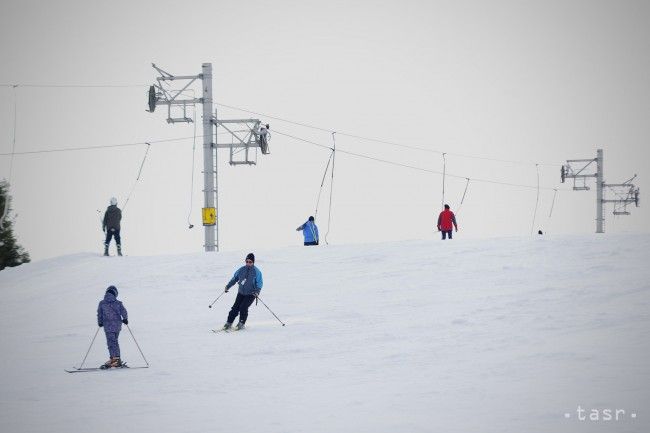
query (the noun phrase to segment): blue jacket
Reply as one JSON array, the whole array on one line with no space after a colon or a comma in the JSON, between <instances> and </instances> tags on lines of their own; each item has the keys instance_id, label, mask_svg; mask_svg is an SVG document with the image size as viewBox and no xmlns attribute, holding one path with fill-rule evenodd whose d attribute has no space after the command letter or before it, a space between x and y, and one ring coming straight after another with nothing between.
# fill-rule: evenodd
<instances>
[{"instance_id":1,"label":"blue jacket","mask_svg":"<svg viewBox=\"0 0 650 433\"><path fill-rule=\"evenodd\" d=\"M100 301L97 312L98 325L103 325L105 332L119 332L121 329L122 319L128 319L127 311L120 300L119 302L112 293L107 292L102 301Z\"/></svg>"},{"instance_id":2,"label":"blue jacket","mask_svg":"<svg viewBox=\"0 0 650 433\"><path fill-rule=\"evenodd\" d=\"M227 285L228 288L232 287L235 283L239 283L238 293L244 295L251 295L257 292L258 294L261 290L263 285L263 280L261 271L254 265L250 267L243 266L237 270L232 278Z\"/></svg>"},{"instance_id":3,"label":"blue jacket","mask_svg":"<svg viewBox=\"0 0 650 433\"><path fill-rule=\"evenodd\" d=\"M316 225L313 221L308 221L302 225L302 229L304 238L304 242L318 242L319 238L318 229Z\"/></svg>"}]
</instances>

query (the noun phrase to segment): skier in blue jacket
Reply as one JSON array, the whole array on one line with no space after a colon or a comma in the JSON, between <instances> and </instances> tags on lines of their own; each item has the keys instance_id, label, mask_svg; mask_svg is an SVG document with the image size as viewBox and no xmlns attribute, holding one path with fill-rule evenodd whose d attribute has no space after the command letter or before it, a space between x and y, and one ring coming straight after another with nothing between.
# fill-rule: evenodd
<instances>
[{"instance_id":1,"label":"skier in blue jacket","mask_svg":"<svg viewBox=\"0 0 650 433\"><path fill-rule=\"evenodd\" d=\"M248 307L255 301L261 290L263 285L263 280L261 271L254 265L255 257L253 253L249 253L246 257L245 262L245 266L240 267L225 287L226 294L232 286L236 283L238 284L238 291L236 299L228 315L227 321L224 325L222 329L227 330L231 328L235 319L239 314L239 321L235 328L238 330L243 329L248 316Z\"/></svg>"},{"instance_id":2,"label":"skier in blue jacket","mask_svg":"<svg viewBox=\"0 0 650 433\"><path fill-rule=\"evenodd\" d=\"M304 238L304 246L311 246L319 244L319 238L318 229L314 221L314 217L310 216L307 221L296 229L296 231L302 231Z\"/></svg>"},{"instance_id":3,"label":"skier in blue jacket","mask_svg":"<svg viewBox=\"0 0 650 433\"><path fill-rule=\"evenodd\" d=\"M109 286L106 290L104 298L99 304L97 312L98 327L104 327L110 358L101 368L121 367L120 351L118 339L122 324L128 325L128 318L127 311L121 302L116 299L119 290L114 286Z\"/></svg>"}]
</instances>

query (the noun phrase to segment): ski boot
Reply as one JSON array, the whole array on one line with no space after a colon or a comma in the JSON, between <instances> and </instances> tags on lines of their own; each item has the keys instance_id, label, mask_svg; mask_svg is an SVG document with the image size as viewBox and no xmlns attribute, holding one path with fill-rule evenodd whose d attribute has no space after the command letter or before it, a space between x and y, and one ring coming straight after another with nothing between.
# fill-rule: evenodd
<instances>
[{"instance_id":1,"label":"ski boot","mask_svg":"<svg viewBox=\"0 0 650 433\"><path fill-rule=\"evenodd\" d=\"M121 245L117 245L117 254L118 256L122 256L121 247Z\"/></svg>"},{"instance_id":2,"label":"ski boot","mask_svg":"<svg viewBox=\"0 0 650 433\"><path fill-rule=\"evenodd\" d=\"M236 326L236 330L243 330L245 327L245 323L240 321Z\"/></svg>"},{"instance_id":3,"label":"ski boot","mask_svg":"<svg viewBox=\"0 0 650 433\"><path fill-rule=\"evenodd\" d=\"M105 245L104 254L102 255L106 256L110 256L109 255L108 249L109 249L108 245Z\"/></svg>"},{"instance_id":4,"label":"ski boot","mask_svg":"<svg viewBox=\"0 0 650 433\"><path fill-rule=\"evenodd\" d=\"M102 369L119 368L123 366L123 362L122 364L120 357L111 357L108 361L101 366L100 365L100 369Z\"/></svg>"},{"instance_id":5,"label":"ski boot","mask_svg":"<svg viewBox=\"0 0 650 433\"><path fill-rule=\"evenodd\" d=\"M230 328L231 330L232 324L233 323L227 322L226 322L223 327L222 329L225 331L229 330Z\"/></svg>"}]
</instances>

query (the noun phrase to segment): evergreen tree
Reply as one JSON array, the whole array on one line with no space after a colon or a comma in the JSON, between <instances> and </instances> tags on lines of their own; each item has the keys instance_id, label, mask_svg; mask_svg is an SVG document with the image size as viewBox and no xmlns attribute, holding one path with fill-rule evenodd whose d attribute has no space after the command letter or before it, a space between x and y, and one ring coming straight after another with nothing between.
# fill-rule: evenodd
<instances>
[{"instance_id":1,"label":"evergreen tree","mask_svg":"<svg viewBox=\"0 0 650 433\"><path fill-rule=\"evenodd\" d=\"M11 215L11 198L9 194L9 184L6 180L0 181L0 271L7 267L13 267L30 261L29 255L21 246L17 244L16 239L13 233L13 225L14 221Z\"/></svg>"}]
</instances>

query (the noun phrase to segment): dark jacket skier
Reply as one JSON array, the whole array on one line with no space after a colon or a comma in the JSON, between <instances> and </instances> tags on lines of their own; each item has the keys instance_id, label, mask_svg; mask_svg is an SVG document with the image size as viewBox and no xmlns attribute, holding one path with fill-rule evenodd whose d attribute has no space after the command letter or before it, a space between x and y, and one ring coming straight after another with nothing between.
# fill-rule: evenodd
<instances>
[{"instance_id":1,"label":"dark jacket skier","mask_svg":"<svg viewBox=\"0 0 650 433\"><path fill-rule=\"evenodd\" d=\"M244 328L248 315L248 309L259 294L263 285L263 280L261 271L254 265L255 257L253 253L249 253L246 257L245 261L245 265L238 269L232 278L225 287L225 292L228 292L231 287L236 283L238 284L238 291L236 299L228 315L227 321L224 325L223 329L230 329L237 315L239 315L239 322L236 327L238 330Z\"/></svg>"},{"instance_id":2,"label":"dark jacket skier","mask_svg":"<svg viewBox=\"0 0 650 433\"><path fill-rule=\"evenodd\" d=\"M123 323L128 325L128 313L121 301L117 301L118 289L114 286L109 286L106 290L103 300L99 303L97 311L97 319L99 328L104 326L110 358L101 368L119 367L122 365L120 357L120 350L118 340L119 334Z\"/></svg>"},{"instance_id":3,"label":"dark jacket skier","mask_svg":"<svg viewBox=\"0 0 650 433\"><path fill-rule=\"evenodd\" d=\"M304 246L310 246L319 244L319 236L318 229L315 223L313 216L310 216L307 221L296 229L296 231L302 231L304 238Z\"/></svg>"},{"instance_id":4,"label":"dark jacket skier","mask_svg":"<svg viewBox=\"0 0 650 433\"><path fill-rule=\"evenodd\" d=\"M118 256L122 256L121 248L120 225L122 215L121 211L117 206L117 199L113 196L110 200L110 204L105 213L102 226L103 230L106 234L104 256L109 256L108 250L111 239L114 236L117 247Z\"/></svg>"}]
</instances>

